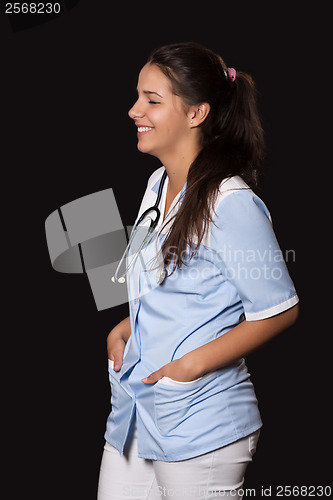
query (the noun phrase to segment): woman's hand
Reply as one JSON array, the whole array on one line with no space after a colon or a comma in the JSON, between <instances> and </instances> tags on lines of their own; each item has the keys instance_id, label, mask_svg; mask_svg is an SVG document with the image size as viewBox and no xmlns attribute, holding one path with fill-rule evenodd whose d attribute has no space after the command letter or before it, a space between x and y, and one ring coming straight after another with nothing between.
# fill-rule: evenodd
<instances>
[{"instance_id":1,"label":"woman's hand","mask_svg":"<svg viewBox=\"0 0 333 500\"><path fill-rule=\"evenodd\" d=\"M114 371L119 371L122 365L124 351L126 343L119 333L111 331L107 338L107 346L108 358L114 361Z\"/></svg>"},{"instance_id":2,"label":"woman's hand","mask_svg":"<svg viewBox=\"0 0 333 500\"><path fill-rule=\"evenodd\" d=\"M147 384L151 384L156 382L165 376L170 378L176 381L185 382L189 382L194 380L198 378L203 374L200 370L198 366L192 363L191 358L188 354L181 358L173 361L165 365L141 381Z\"/></svg>"},{"instance_id":3,"label":"woman's hand","mask_svg":"<svg viewBox=\"0 0 333 500\"><path fill-rule=\"evenodd\" d=\"M112 329L107 338L107 350L109 359L114 361L114 371L119 371L122 365L125 346L127 342L131 332L130 327L130 321L129 317L122 321L118 324Z\"/></svg>"}]
</instances>

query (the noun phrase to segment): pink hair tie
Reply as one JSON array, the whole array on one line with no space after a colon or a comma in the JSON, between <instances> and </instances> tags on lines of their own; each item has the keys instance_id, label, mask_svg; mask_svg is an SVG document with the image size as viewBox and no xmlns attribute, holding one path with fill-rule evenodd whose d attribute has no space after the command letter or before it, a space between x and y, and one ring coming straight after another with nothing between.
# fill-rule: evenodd
<instances>
[{"instance_id":1,"label":"pink hair tie","mask_svg":"<svg viewBox=\"0 0 333 500\"><path fill-rule=\"evenodd\" d=\"M229 80L230 79L232 82L235 81L236 77L236 70L233 68L227 68Z\"/></svg>"}]
</instances>

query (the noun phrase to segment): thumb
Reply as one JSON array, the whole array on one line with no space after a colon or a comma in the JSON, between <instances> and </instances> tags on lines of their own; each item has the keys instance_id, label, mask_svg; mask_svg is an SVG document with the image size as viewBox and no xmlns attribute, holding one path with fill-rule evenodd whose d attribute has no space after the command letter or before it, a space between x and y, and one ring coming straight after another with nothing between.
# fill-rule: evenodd
<instances>
[{"instance_id":1,"label":"thumb","mask_svg":"<svg viewBox=\"0 0 333 500\"><path fill-rule=\"evenodd\" d=\"M162 378L162 375L160 375L160 370L156 370L158 371L154 372L147 377L141 379L142 382L146 384L152 384L156 382L161 378Z\"/></svg>"},{"instance_id":2,"label":"thumb","mask_svg":"<svg viewBox=\"0 0 333 500\"><path fill-rule=\"evenodd\" d=\"M115 371L119 371L122 365L122 363L123 359L121 354L115 354L111 356L111 358L114 362L113 370Z\"/></svg>"}]
</instances>

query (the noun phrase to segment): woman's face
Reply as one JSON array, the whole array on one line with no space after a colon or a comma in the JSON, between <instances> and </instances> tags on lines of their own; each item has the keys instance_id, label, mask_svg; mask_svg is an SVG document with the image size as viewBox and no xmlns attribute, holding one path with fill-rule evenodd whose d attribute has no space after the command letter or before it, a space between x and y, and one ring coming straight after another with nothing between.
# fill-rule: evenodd
<instances>
[{"instance_id":1,"label":"woman's face","mask_svg":"<svg viewBox=\"0 0 333 500\"><path fill-rule=\"evenodd\" d=\"M138 144L138 149L142 152L148 153L158 157L164 164L169 159L185 152L188 145L191 132L190 125L190 119L186 114L183 102L180 98L172 93L170 80L166 77L158 67L154 65L146 64L142 69L139 75L137 88L138 94L138 98L134 105L130 110L128 114L134 121L137 128Z\"/></svg>"}]
</instances>

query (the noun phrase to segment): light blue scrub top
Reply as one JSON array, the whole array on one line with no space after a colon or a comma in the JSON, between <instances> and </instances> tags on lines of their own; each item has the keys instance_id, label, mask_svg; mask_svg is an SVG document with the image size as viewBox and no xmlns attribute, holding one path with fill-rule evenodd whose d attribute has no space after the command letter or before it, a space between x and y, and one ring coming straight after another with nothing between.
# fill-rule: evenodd
<instances>
[{"instance_id":1,"label":"light blue scrub top","mask_svg":"<svg viewBox=\"0 0 333 500\"><path fill-rule=\"evenodd\" d=\"M269 213L265 205L243 181L239 176L221 182L220 191L214 207L215 215L196 256L185 266L158 284L162 268L160 259L154 258L167 229L143 250L127 278L131 326L131 335L126 345L122 369L114 373L111 364L109 371L112 410L108 418L105 439L123 454L124 446L135 417L137 428L139 457L167 461L178 461L194 457L226 445L250 434L262 426L257 400L244 359L240 359L218 370L190 382L181 382L164 377L154 384L145 385L141 380L164 365L219 337L244 320L251 321L271 317L295 305L298 299L273 231ZM164 167L160 167L151 175L138 215L154 204ZM157 227L157 231L176 213L185 190L185 185L172 204L165 221L163 221L168 177L163 189L160 207L162 216Z\"/></svg>"}]
</instances>

